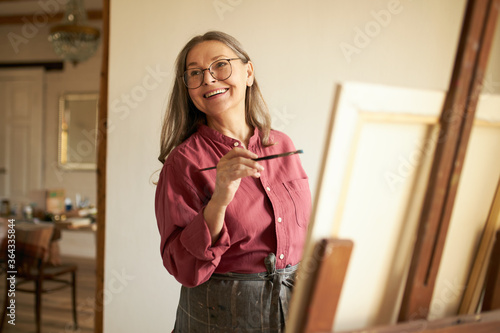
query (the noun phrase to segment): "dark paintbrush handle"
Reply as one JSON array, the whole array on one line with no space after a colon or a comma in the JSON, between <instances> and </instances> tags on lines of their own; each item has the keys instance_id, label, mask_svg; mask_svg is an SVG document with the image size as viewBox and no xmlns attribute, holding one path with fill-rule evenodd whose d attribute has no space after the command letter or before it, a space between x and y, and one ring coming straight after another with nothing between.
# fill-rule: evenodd
<instances>
[{"instance_id":1,"label":"dark paintbrush handle","mask_svg":"<svg viewBox=\"0 0 500 333\"><path fill-rule=\"evenodd\" d=\"M281 157L289 156L295 154L302 154L303 152L303 150L299 149L301 150L298 150L290 152L278 154L261 157L254 159L251 160L256 161L268 160ZM208 170L211 170L216 168L216 166L212 166L214 167L210 167L198 170L200 171L200 172Z\"/></svg>"}]
</instances>

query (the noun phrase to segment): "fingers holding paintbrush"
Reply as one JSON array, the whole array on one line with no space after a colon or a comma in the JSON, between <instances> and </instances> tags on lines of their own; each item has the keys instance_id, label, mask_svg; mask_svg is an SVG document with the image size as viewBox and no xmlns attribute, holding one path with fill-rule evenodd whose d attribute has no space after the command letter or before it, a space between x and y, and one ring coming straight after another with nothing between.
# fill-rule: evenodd
<instances>
[{"instance_id":1,"label":"fingers holding paintbrush","mask_svg":"<svg viewBox=\"0 0 500 333\"><path fill-rule=\"evenodd\" d=\"M289 152L271 155L256 158L252 158L253 161L257 161L268 160L277 158L282 157L284 157L296 154L302 154L303 152L303 150L301 149L299 150ZM211 166L213 167L204 168L199 170L200 172L210 170L215 169L218 167L216 166Z\"/></svg>"}]
</instances>

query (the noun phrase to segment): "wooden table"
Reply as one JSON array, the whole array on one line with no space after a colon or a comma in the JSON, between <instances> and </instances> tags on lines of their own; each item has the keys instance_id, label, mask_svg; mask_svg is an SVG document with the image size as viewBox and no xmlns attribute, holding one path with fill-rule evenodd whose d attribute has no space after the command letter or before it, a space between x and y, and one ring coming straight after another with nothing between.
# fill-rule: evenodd
<instances>
[{"instance_id":1,"label":"wooden table","mask_svg":"<svg viewBox=\"0 0 500 333\"><path fill-rule=\"evenodd\" d=\"M44 228L53 228L53 231L49 249L48 250L47 261L53 265L61 265L61 257L59 241L61 240L62 230L89 231L95 232L97 228L96 224L92 223L87 225L75 225L70 222L43 222L45 221L34 223L35 222L14 218L8 218L2 217L0 220L0 241L6 238L9 225L9 219L13 219L15 220L14 224L16 229L22 228L24 230Z\"/></svg>"}]
</instances>

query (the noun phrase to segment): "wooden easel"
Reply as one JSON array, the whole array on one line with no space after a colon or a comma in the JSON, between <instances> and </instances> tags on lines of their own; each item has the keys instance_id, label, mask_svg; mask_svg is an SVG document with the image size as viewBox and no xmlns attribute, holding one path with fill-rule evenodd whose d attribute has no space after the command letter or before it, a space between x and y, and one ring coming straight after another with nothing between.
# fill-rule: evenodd
<instances>
[{"instance_id":1,"label":"wooden easel","mask_svg":"<svg viewBox=\"0 0 500 333\"><path fill-rule=\"evenodd\" d=\"M322 239L314 249L313 261L305 263L313 276L312 280L314 287L309 298L304 300L309 304L304 315L303 327L295 331L307 333L331 333L344 279L346 274L353 245L352 241L335 239ZM477 333L500 332L500 309L480 314L464 315L433 321L423 320L352 331L346 331L342 333L396 333L400 332L415 333L466 333L473 332ZM494 265L495 271L492 289L495 289L495 306L500 300L500 289L498 285L499 278L498 265ZM500 239L497 237L496 249L500 254Z\"/></svg>"},{"instance_id":2,"label":"wooden easel","mask_svg":"<svg viewBox=\"0 0 500 333\"><path fill-rule=\"evenodd\" d=\"M346 273L353 246L352 242L348 240L330 239L324 239L319 242L315 249L313 258L316 262L311 263L311 267L314 271L313 284L315 288L310 297L309 303L311 304L308 310L305 322L303 332L310 333L329 330L333 325L343 283Z\"/></svg>"},{"instance_id":3,"label":"wooden easel","mask_svg":"<svg viewBox=\"0 0 500 333\"><path fill-rule=\"evenodd\" d=\"M500 256L500 230L498 230L496 234L496 239L491 255L490 264L488 268L487 277L485 283L485 289L483 302L482 307L482 311L488 311L500 309L500 264L499 260Z\"/></svg>"},{"instance_id":4,"label":"wooden easel","mask_svg":"<svg viewBox=\"0 0 500 333\"><path fill-rule=\"evenodd\" d=\"M418 234L398 320L422 319L415 323L402 323L361 332L431 332L435 333L484 332L500 332L500 311L478 315L460 316L434 322L425 321L432 297L460 177L485 72L500 8L500 0L469 0L467 6L453 73L441 118L441 131L433 162L419 224ZM327 272L338 269L340 274L345 274L349 257L345 251L335 250L336 255L344 256L342 263L335 263L333 258L321 257L317 269L309 278L306 286L297 299L304 303L300 307L307 310L300 312L301 318L293 318L294 322L290 332L297 333L331 332L344 276L326 279ZM324 300L331 296L329 306L325 306ZM326 171L322 168L321 175Z\"/></svg>"},{"instance_id":5,"label":"wooden easel","mask_svg":"<svg viewBox=\"0 0 500 333\"><path fill-rule=\"evenodd\" d=\"M495 232L496 234L496 248L500 243L499 236L500 220L500 178L499 180L496 192L484 230L469 278L459 310L459 314L471 314L476 312L487 275L488 264L492 265L491 261L500 259L498 256L493 256L492 253L495 241Z\"/></svg>"},{"instance_id":6,"label":"wooden easel","mask_svg":"<svg viewBox=\"0 0 500 333\"><path fill-rule=\"evenodd\" d=\"M478 100L480 94L495 30L500 6L500 0L468 0L460 40L450 85L441 118L441 129L426 193L424 205L421 213L418 232L407 282L399 315L399 321L403 321L427 318L438 272L464 161Z\"/></svg>"},{"instance_id":7,"label":"wooden easel","mask_svg":"<svg viewBox=\"0 0 500 333\"><path fill-rule=\"evenodd\" d=\"M377 327L367 329L351 331L335 332L338 333L399 333L403 332L408 333L483 333L500 332L500 311L495 311L476 315L465 315L433 321L417 321ZM313 333L330 333L332 330L324 330L322 331L316 331Z\"/></svg>"}]
</instances>

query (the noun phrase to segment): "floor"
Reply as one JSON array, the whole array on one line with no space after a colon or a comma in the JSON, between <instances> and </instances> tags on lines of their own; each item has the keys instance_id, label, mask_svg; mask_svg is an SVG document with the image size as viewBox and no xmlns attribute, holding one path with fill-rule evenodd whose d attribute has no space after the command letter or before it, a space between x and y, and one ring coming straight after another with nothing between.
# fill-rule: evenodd
<instances>
[{"instance_id":1,"label":"floor","mask_svg":"<svg viewBox=\"0 0 500 333\"><path fill-rule=\"evenodd\" d=\"M42 333L67 333L71 332L86 333L94 332L94 310L95 288L95 259L76 258L63 258L63 262L72 262L78 264L77 287L77 305L79 330L73 331L72 326L71 289L67 288L48 294L42 295L42 313L41 317L42 325ZM5 322L4 327L0 332L11 333L31 333L36 332L34 310L34 294L17 292L15 296L16 304L16 311L15 326ZM3 296L5 285L5 274L0 277L0 304L3 304Z\"/></svg>"}]
</instances>

